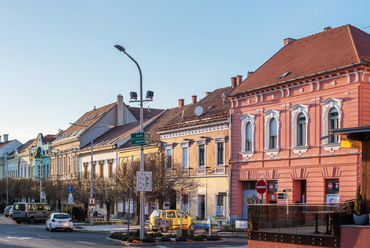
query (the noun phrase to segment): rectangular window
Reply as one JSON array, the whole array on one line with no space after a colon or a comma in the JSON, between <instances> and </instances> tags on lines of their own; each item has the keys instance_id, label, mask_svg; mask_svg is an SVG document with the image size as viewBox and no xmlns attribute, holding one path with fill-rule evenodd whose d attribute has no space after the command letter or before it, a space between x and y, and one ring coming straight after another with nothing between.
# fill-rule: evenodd
<instances>
[{"instance_id":1,"label":"rectangular window","mask_svg":"<svg viewBox=\"0 0 370 248\"><path fill-rule=\"evenodd\" d=\"M182 144L181 147L182 145L181 149L182 147L182 167L184 168L188 168L189 166L189 160L188 162L189 153L188 149L189 149L187 144Z\"/></svg>"},{"instance_id":2,"label":"rectangular window","mask_svg":"<svg viewBox=\"0 0 370 248\"><path fill-rule=\"evenodd\" d=\"M112 161L108 161L108 177L111 178L112 176Z\"/></svg>"},{"instance_id":3,"label":"rectangular window","mask_svg":"<svg viewBox=\"0 0 370 248\"><path fill-rule=\"evenodd\" d=\"M100 161L99 163L100 167L100 177L104 177L104 161Z\"/></svg>"},{"instance_id":4,"label":"rectangular window","mask_svg":"<svg viewBox=\"0 0 370 248\"><path fill-rule=\"evenodd\" d=\"M216 196L215 203L216 201L216 216L219 217L224 217L225 215L225 205L226 193L218 193Z\"/></svg>"},{"instance_id":5,"label":"rectangular window","mask_svg":"<svg viewBox=\"0 0 370 248\"><path fill-rule=\"evenodd\" d=\"M222 142L218 142L217 145L217 165L223 165L224 163L224 143Z\"/></svg>"},{"instance_id":6,"label":"rectangular window","mask_svg":"<svg viewBox=\"0 0 370 248\"><path fill-rule=\"evenodd\" d=\"M198 160L199 164L199 167L201 167L205 166L205 153L204 144L198 146L199 151L198 155L199 153L199 158L198 156L199 162Z\"/></svg>"},{"instance_id":7,"label":"rectangular window","mask_svg":"<svg viewBox=\"0 0 370 248\"><path fill-rule=\"evenodd\" d=\"M166 153L165 157L166 155L165 160L166 168L172 168L172 147L170 146L165 148L167 149L165 151Z\"/></svg>"}]
</instances>

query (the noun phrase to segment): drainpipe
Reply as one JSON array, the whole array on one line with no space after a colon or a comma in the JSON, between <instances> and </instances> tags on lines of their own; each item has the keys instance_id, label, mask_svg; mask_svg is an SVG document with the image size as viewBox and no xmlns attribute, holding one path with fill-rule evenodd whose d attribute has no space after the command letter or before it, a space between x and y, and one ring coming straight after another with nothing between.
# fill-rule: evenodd
<instances>
[{"instance_id":1,"label":"drainpipe","mask_svg":"<svg viewBox=\"0 0 370 248\"><path fill-rule=\"evenodd\" d=\"M231 107L229 110L229 161L228 159L229 167L229 191L228 204L228 208L229 208L228 212L229 224L231 221L231 201L231 184L232 176L231 178L232 168L232 163L229 162L231 162L232 150L231 132L231 123L232 125L231 116Z\"/></svg>"}]
</instances>

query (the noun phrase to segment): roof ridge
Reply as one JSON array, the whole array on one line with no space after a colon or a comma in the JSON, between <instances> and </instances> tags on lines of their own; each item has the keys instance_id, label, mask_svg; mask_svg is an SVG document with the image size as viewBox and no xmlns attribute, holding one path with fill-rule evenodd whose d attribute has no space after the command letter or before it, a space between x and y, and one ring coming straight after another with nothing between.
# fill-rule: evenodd
<instances>
[{"instance_id":1,"label":"roof ridge","mask_svg":"<svg viewBox=\"0 0 370 248\"><path fill-rule=\"evenodd\" d=\"M353 48L356 55L357 61L357 62L361 62L360 59L360 58L357 47L356 47L353 37L353 33L351 29L350 30L350 25L347 25L347 31L348 31L352 46L352 48Z\"/></svg>"}]
</instances>

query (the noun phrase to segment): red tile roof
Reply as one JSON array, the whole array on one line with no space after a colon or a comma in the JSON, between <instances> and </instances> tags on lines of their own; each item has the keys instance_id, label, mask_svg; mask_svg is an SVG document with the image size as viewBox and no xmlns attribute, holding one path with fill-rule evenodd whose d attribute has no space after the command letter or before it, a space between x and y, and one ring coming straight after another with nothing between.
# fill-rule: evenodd
<instances>
[{"instance_id":1,"label":"red tile roof","mask_svg":"<svg viewBox=\"0 0 370 248\"><path fill-rule=\"evenodd\" d=\"M17 149L18 153L22 153L30 150L31 147L36 145L37 141L36 137L35 139L32 139L28 141Z\"/></svg>"},{"instance_id":2,"label":"red tile roof","mask_svg":"<svg viewBox=\"0 0 370 248\"><path fill-rule=\"evenodd\" d=\"M370 34L350 25L345 25L290 42L281 49L252 74L251 76L247 78L228 95L231 96L280 83L312 75L334 69L360 63L370 63ZM286 72L290 73L284 77L281 76Z\"/></svg>"},{"instance_id":3,"label":"red tile roof","mask_svg":"<svg viewBox=\"0 0 370 248\"><path fill-rule=\"evenodd\" d=\"M215 122L227 120L229 116L230 102L225 96L234 88L231 87L227 87L223 88L217 89L201 100L194 104L190 104L187 109L180 113L176 116L174 116L172 120L160 128L159 127L159 131L163 131L192 126ZM201 106L204 112L198 117L195 113L195 109L199 106Z\"/></svg>"}]
</instances>

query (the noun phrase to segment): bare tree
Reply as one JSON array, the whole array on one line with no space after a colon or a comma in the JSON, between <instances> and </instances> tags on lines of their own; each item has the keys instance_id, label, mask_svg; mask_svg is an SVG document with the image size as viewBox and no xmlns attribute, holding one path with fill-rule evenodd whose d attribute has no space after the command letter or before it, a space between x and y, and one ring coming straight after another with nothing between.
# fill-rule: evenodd
<instances>
[{"instance_id":1,"label":"bare tree","mask_svg":"<svg viewBox=\"0 0 370 248\"><path fill-rule=\"evenodd\" d=\"M96 178L94 185L95 185L95 193L97 197L97 199L105 204L106 208L106 221L110 221L111 206L119 197L119 192L117 183L117 179L116 175L111 177L102 177Z\"/></svg>"},{"instance_id":2,"label":"bare tree","mask_svg":"<svg viewBox=\"0 0 370 248\"><path fill-rule=\"evenodd\" d=\"M164 202L169 200L174 191L179 192L181 188L188 192L194 191L198 186L198 180L189 176L189 168L183 168L179 163L174 163L170 166L167 166L164 155L160 153L145 155L144 167L146 171L152 171L152 192L146 195L148 199L154 201L158 201L160 208L162 208ZM118 168L116 174L118 186L118 189L123 197L126 197L127 188L132 187L131 196L136 203L137 214L140 212L140 192L136 191L136 172L140 170L140 161L136 160L131 162L131 164L125 163L121 163ZM140 222L138 214L138 224Z\"/></svg>"}]
</instances>

